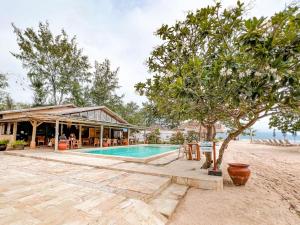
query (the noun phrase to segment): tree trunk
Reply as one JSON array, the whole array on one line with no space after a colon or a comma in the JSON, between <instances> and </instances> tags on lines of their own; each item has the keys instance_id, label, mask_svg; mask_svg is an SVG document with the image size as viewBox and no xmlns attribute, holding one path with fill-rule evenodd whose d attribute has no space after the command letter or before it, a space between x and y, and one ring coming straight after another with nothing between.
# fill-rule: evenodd
<instances>
[{"instance_id":1,"label":"tree trunk","mask_svg":"<svg viewBox=\"0 0 300 225\"><path fill-rule=\"evenodd\" d=\"M219 168L220 167L223 159L224 152L227 148L230 141L237 137L239 135L246 129L249 127L250 127L255 123L257 119L255 120L254 120L249 123L241 129L238 130L229 134L222 144L220 149L219 151L219 155L217 160L217 164Z\"/></svg>"},{"instance_id":2,"label":"tree trunk","mask_svg":"<svg viewBox=\"0 0 300 225\"><path fill-rule=\"evenodd\" d=\"M206 136L206 141L213 141L214 137L215 137L215 133L214 124L210 124L206 126L207 131ZM204 164L203 164L201 168L203 169L207 169L210 168L211 164L212 164L212 160L211 153L207 152L205 153L206 159L206 160Z\"/></svg>"}]
</instances>

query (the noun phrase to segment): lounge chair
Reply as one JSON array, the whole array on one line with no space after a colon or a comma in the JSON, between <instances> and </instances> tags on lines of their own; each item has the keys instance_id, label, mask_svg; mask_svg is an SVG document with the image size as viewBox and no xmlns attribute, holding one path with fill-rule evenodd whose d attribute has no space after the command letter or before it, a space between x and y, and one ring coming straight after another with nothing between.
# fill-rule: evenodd
<instances>
[{"instance_id":1,"label":"lounge chair","mask_svg":"<svg viewBox=\"0 0 300 225\"><path fill-rule=\"evenodd\" d=\"M286 146L293 146L295 145L291 143L287 140L284 140L284 141L286 144Z\"/></svg>"},{"instance_id":2,"label":"lounge chair","mask_svg":"<svg viewBox=\"0 0 300 225\"><path fill-rule=\"evenodd\" d=\"M275 145L279 146L283 145L276 139L272 140L274 141Z\"/></svg>"}]
</instances>

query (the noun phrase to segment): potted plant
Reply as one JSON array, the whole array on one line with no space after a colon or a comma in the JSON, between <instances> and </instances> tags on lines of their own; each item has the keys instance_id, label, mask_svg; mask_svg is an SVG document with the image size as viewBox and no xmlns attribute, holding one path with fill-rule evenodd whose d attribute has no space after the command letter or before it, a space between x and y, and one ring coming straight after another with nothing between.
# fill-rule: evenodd
<instances>
[{"instance_id":1,"label":"potted plant","mask_svg":"<svg viewBox=\"0 0 300 225\"><path fill-rule=\"evenodd\" d=\"M0 151L5 151L7 147L7 145L9 142L9 140L3 139L5 140L0 140Z\"/></svg>"},{"instance_id":2,"label":"potted plant","mask_svg":"<svg viewBox=\"0 0 300 225\"><path fill-rule=\"evenodd\" d=\"M17 140L13 142L12 145L13 149L18 150L24 150L24 145L25 147L26 143L24 140Z\"/></svg>"}]
</instances>

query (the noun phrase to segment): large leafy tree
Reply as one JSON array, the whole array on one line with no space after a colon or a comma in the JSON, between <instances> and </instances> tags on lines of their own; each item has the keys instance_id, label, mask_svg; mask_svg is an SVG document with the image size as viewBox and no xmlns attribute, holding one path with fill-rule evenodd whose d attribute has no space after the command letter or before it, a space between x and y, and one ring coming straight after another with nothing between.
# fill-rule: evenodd
<instances>
[{"instance_id":1,"label":"large leafy tree","mask_svg":"<svg viewBox=\"0 0 300 225\"><path fill-rule=\"evenodd\" d=\"M177 21L174 26L163 25L156 33L162 40L162 44L156 47L151 54L147 62L150 71L155 74L153 78L136 85L136 89L142 94L146 95L155 105L159 112L167 117L179 120L194 119L200 121L207 129L207 140L212 140L214 135L214 124L218 121L222 122L231 128L220 149L218 163L221 164L224 152L230 141L254 124L259 119L276 113L279 108L294 107L299 103L300 97L299 77L300 43L299 29L300 25L300 19L298 6L292 6L268 18L254 18L246 19L244 5L238 1L236 7L222 10L220 3L189 13L184 21ZM210 158L207 154L207 159L203 167L207 169L210 165Z\"/></svg>"},{"instance_id":2,"label":"large leafy tree","mask_svg":"<svg viewBox=\"0 0 300 225\"><path fill-rule=\"evenodd\" d=\"M123 95L116 94L119 89L118 74L119 68L112 70L110 60L106 59L101 63L95 61L95 70L93 74L92 81L92 86L88 95L92 105L104 105L110 108L115 111L119 112L122 106L123 102Z\"/></svg>"},{"instance_id":3,"label":"large leafy tree","mask_svg":"<svg viewBox=\"0 0 300 225\"><path fill-rule=\"evenodd\" d=\"M48 22L39 24L37 32L32 28L27 28L23 31L13 24L14 32L17 37L17 42L20 51L17 53L12 53L12 55L21 60L24 68L28 70L27 74L30 80L34 93L34 101L36 105L51 104L55 105L70 101L76 104L81 104L82 102L81 98L84 89L84 85L89 79L90 75L88 71L89 68L88 57L82 54L82 49L78 48L76 37L69 38L65 30L62 30L60 34L55 36L50 30Z\"/></svg>"}]
</instances>

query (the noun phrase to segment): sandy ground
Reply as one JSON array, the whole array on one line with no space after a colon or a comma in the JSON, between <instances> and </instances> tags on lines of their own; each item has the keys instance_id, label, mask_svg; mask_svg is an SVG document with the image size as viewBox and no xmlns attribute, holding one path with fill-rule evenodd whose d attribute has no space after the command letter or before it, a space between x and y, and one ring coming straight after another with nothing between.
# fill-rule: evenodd
<instances>
[{"instance_id":1,"label":"sandy ground","mask_svg":"<svg viewBox=\"0 0 300 225\"><path fill-rule=\"evenodd\" d=\"M185 198L181 202L175 213L168 224L177 225L225 225L264 224L268 225L293 224L300 224L300 147L279 147L250 144L247 142L232 142L226 152L223 165L224 179L224 189L222 192L208 191L190 188ZM233 186L227 171L227 162L240 162L250 164L251 176L246 186L240 187Z\"/></svg>"}]
</instances>

